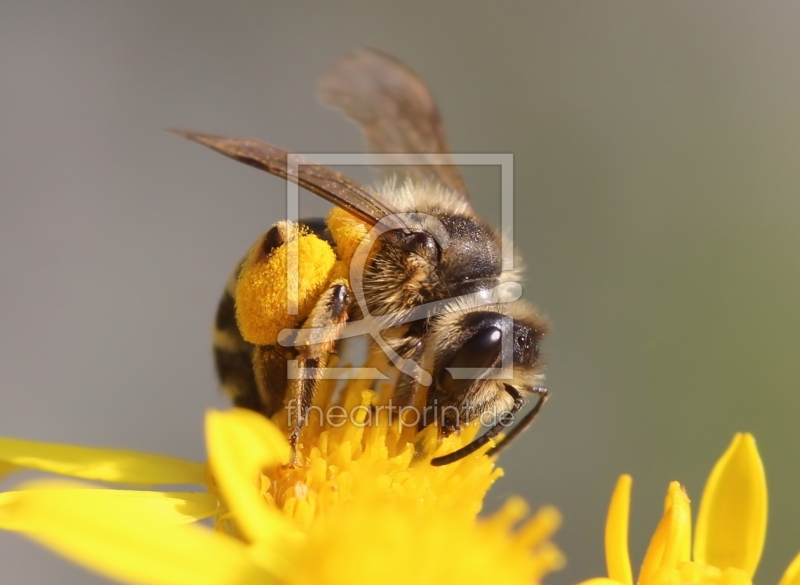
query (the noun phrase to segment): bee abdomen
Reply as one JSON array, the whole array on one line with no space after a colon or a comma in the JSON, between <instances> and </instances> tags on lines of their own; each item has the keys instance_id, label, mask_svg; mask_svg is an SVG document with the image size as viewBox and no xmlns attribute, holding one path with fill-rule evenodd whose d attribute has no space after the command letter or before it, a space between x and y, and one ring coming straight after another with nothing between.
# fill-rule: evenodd
<instances>
[{"instance_id":1,"label":"bee abdomen","mask_svg":"<svg viewBox=\"0 0 800 585\"><path fill-rule=\"evenodd\" d=\"M236 406L261 411L261 402L253 370L252 357L254 346L243 339L236 321L234 296L238 269L232 276L217 308L213 338L213 350L216 369L221 388Z\"/></svg>"}]
</instances>

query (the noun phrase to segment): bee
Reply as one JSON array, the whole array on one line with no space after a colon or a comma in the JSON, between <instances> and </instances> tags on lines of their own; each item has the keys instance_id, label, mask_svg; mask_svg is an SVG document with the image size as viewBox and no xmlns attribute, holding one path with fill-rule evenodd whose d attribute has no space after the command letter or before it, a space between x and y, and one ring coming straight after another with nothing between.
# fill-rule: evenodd
<instances>
[{"instance_id":1,"label":"bee","mask_svg":"<svg viewBox=\"0 0 800 585\"><path fill-rule=\"evenodd\" d=\"M512 423L531 395L538 397L535 405L488 454L496 453L531 424L550 394L541 384L540 343L548 328L547 322L525 301L500 302L493 291L519 278L519 271L502 271L503 238L497 230L478 217L450 151L436 103L424 82L408 66L378 51L363 48L338 60L326 70L319 84L319 99L360 125L372 150L404 165L405 181L390 181L374 191L329 168L306 161L289 166L287 151L261 142L177 130L173 132L241 162L297 184L336 205L326 221L279 222L260 238L233 274L218 306L213 352L220 381L237 405L272 416L290 399L298 406L290 424L289 440L295 451L310 405L345 326L374 317L372 335L397 368L393 398L401 405L420 405L426 413L443 413L420 419L419 430L436 421L439 438L461 431L470 420L494 421L482 435L460 449L431 460L432 465L446 465L477 451ZM263 314L248 307L273 307L287 301L261 298L276 293L259 271L264 264L285 262L288 243L299 248L298 275L292 286L300 290L295 314ZM354 272L354 234L367 243L359 271ZM294 328L294 343L287 343L280 330ZM290 362L300 368L304 375L290 375ZM455 375L458 370L472 371L472 375ZM502 368L503 376L488 375Z\"/></svg>"}]
</instances>

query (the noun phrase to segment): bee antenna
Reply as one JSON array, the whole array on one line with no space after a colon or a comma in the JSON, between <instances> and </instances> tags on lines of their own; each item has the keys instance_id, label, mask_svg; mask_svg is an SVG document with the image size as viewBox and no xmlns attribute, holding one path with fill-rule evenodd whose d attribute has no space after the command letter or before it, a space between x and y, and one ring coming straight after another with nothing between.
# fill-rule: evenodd
<instances>
[{"instance_id":1,"label":"bee antenna","mask_svg":"<svg viewBox=\"0 0 800 585\"><path fill-rule=\"evenodd\" d=\"M541 408L549 397L549 392L547 388L537 386L530 389L538 395L537 403L508 434L504 437L502 441L487 451L487 456L495 456L506 447L519 435L524 431L533 423Z\"/></svg>"},{"instance_id":2,"label":"bee antenna","mask_svg":"<svg viewBox=\"0 0 800 585\"><path fill-rule=\"evenodd\" d=\"M505 390L514 398L514 404L511 410L503 414L497 422L485 433L467 445L449 454L431 459L431 466L442 466L450 464L470 455L484 446L512 422L514 415L524 406L524 400L518 391L510 385L504 385ZM535 387L534 391L538 394L537 404L509 434L503 441L489 450L486 455L492 456L496 454L514 438L531 424L538 414L549 395L546 388Z\"/></svg>"}]
</instances>

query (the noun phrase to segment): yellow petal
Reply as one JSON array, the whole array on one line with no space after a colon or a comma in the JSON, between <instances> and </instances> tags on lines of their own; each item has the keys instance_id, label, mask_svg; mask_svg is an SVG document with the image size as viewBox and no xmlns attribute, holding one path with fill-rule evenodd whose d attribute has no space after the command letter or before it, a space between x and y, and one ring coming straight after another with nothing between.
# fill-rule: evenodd
<instances>
[{"instance_id":1,"label":"yellow petal","mask_svg":"<svg viewBox=\"0 0 800 585\"><path fill-rule=\"evenodd\" d=\"M665 513L660 520L648 546L640 569L638 583L641 585L650 585L650 581L660 566L670 527L669 525L671 520L669 513Z\"/></svg>"},{"instance_id":2,"label":"yellow petal","mask_svg":"<svg viewBox=\"0 0 800 585\"><path fill-rule=\"evenodd\" d=\"M257 585L270 582L271 574L251 560L246 545L221 533L217 533L198 525L177 526L164 522L163 509L116 501L104 496L93 501L99 490L53 490L41 489L3 494L4 498L0 510L4 522L73 561L115 580L136 585Z\"/></svg>"},{"instance_id":3,"label":"yellow petal","mask_svg":"<svg viewBox=\"0 0 800 585\"><path fill-rule=\"evenodd\" d=\"M206 418L206 437L208 442L209 462L216 483L231 512L237 527L248 540L264 544L271 543L278 545L276 537L283 537L286 532L286 521L274 508L269 508L258 491L262 469L288 463L290 455L290 448L286 439L279 429L262 415L243 409L233 409L225 412L209 411Z\"/></svg>"},{"instance_id":4,"label":"yellow petal","mask_svg":"<svg viewBox=\"0 0 800 585\"><path fill-rule=\"evenodd\" d=\"M0 461L4 464L50 472L83 479L145 485L166 484L204 484L204 466L198 463L170 457L127 450L95 448L29 441L7 438L0 438Z\"/></svg>"},{"instance_id":5,"label":"yellow petal","mask_svg":"<svg viewBox=\"0 0 800 585\"><path fill-rule=\"evenodd\" d=\"M578 585L626 585L615 580L608 578L592 578L579 583Z\"/></svg>"},{"instance_id":6,"label":"yellow petal","mask_svg":"<svg viewBox=\"0 0 800 585\"><path fill-rule=\"evenodd\" d=\"M752 585L751 577L744 571L733 567L729 567L722 572L720 581L718 582L722 585Z\"/></svg>"},{"instance_id":7,"label":"yellow petal","mask_svg":"<svg viewBox=\"0 0 800 585\"><path fill-rule=\"evenodd\" d=\"M662 568L676 569L682 563L690 560L691 534L691 521L690 502L683 487L677 482L672 481L669 486L665 505L665 514L670 514L670 528L660 564Z\"/></svg>"},{"instance_id":8,"label":"yellow petal","mask_svg":"<svg viewBox=\"0 0 800 585\"><path fill-rule=\"evenodd\" d=\"M1 480L12 473L19 470L19 467L10 463L5 462L0 460L0 480Z\"/></svg>"},{"instance_id":9,"label":"yellow petal","mask_svg":"<svg viewBox=\"0 0 800 585\"><path fill-rule=\"evenodd\" d=\"M800 585L800 554L798 554L789 565L778 584L780 585Z\"/></svg>"},{"instance_id":10,"label":"yellow petal","mask_svg":"<svg viewBox=\"0 0 800 585\"><path fill-rule=\"evenodd\" d=\"M22 531L30 530L31 526L27 523L17 524L14 515L7 513L22 499L27 505L36 506L42 505L49 506L57 505L62 501L68 501L74 506L82 505L96 513L113 513L122 508L133 514L137 509L159 517L160 522L172 525L186 524L212 516L217 510L216 498L207 493L143 491L133 490L94 489L78 483L69 483L61 481L38 481L25 483L16 491L0 493L0 528L7 530Z\"/></svg>"},{"instance_id":11,"label":"yellow petal","mask_svg":"<svg viewBox=\"0 0 800 585\"><path fill-rule=\"evenodd\" d=\"M681 575L679 570L673 567L662 566L658 568L649 580L649 585L684 585L681 580Z\"/></svg>"},{"instance_id":12,"label":"yellow petal","mask_svg":"<svg viewBox=\"0 0 800 585\"><path fill-rule=\"evenodd\" d=\"M665 511L657 527L646 552L639 575L639 584L644 585L653 585L666 580L670 581L676 578L677 565L686 559L684 557L688 548L686 542L690 537L691 530L688 498L678 482L671 482L665 504Z\"/></svg>"},{"instance_id":13,"label":"yellow petal","mask_svg":"<svg viewBox=\"0 0 800 585\"><path fill-rule=\"evenodd\" d=\"M699 510L695 535L694 556L695 561L725 569L731 567L743 570L752 578L758 565L765 541L767 517L767 491L765 473L753 436L748 433L739 433L713 469L705 487Z\"/></svg>"},{"instance_id":14,"label":"yellow petal","mask_svg":"<svg viewBox=\"0 0 800 585\"><path fill-rule=\"evenodd\" d=\"M609 578L624 585L633 585L633 579L629 553L628 540L629 518L632 479L630 475L623 475L619 478L613 493L607 519L605 531L605 548L607 569Z\"/></svg>"}]
</instances>

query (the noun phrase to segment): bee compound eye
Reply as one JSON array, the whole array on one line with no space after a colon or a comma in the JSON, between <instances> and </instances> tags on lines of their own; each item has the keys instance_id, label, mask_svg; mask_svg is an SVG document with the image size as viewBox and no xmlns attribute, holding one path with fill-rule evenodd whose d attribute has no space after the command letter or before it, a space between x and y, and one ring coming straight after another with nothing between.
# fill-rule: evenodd
<instances>
[{"instance_id":1,"label":"bee compound eye","mask_svg":"<svg viewBox=\"0 0 800 585\"><path fill-rule=\"evenodd\" d=\"M474 368L481 369L492 367L496 362L502 347L502 331L496 326L487 326L476 333L463 344L456 352L439 375L439 384L442 389L449 392L460 392L467 389L475 377L455 378L448 368Z\"/></svg>"}]
</instances>

